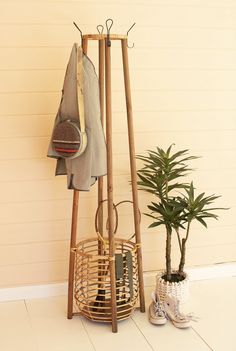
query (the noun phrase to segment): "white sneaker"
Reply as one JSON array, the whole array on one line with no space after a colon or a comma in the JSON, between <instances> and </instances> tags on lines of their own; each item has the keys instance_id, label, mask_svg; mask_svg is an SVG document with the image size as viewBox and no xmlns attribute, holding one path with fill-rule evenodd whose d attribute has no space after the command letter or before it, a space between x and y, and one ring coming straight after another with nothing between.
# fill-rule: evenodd
<instances>
[{"instance_id":1,"label":"white sneaker","mask_svg":"<svg viewBox=\"0 0 236 351\"><path fill-rule=\"evenodd\" d=\"M166 317L165 312L164 312L162 303L159 298L156 292L151 293L152 301L149 307L149 320L152 324L161 325L165 324L167 320Z\"/></svg>"},{"instance_id":2,"label":"white sneaker","mask_svg":"<svg viewBox=\"0 0 236 351\"><path fill-rule=\"evenodd\" d=\"M167 318L171 320L175 327L180 328L186 328L190 327L190 322L193 318L192 319L191 315L186 315L182 313L180 313L179 308L179 300L172 295L166 295L163 303L165 311L167 315Z\"/></svg>"}]
</instances>

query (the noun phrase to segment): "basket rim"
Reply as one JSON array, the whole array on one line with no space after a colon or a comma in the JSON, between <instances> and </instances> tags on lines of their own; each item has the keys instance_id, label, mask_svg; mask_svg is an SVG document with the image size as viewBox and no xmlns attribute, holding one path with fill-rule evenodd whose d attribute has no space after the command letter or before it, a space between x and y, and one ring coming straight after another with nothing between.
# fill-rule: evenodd
<instances>
[{"instance_id":1,"label":"basket rim","mask_svg":"<svg viewBox=\"0 0 236 351\"><path fill-rule=\"evenodd\" d=\"M93 258L106 260L110 259L114 259L109 256L109 254L105 255L96 255L89 253L84 252L84 249L81 248L80 250L79 246L80 246L87 243L93 242L102 243L102 241L98 238L100 237L93 237L91 238L85 239L78 242L74 248L72 248L73 253L74 252L78 255ZM135 252L138 246L137 244L128 239L118 238L114 238L114 242L118 244L128 244L133 248L130 248L129 252ZM103 237L104 241L108 241L108 239L107 237ZM125 256L125 253L121 255Z\"/></svg>"}]
</instances>

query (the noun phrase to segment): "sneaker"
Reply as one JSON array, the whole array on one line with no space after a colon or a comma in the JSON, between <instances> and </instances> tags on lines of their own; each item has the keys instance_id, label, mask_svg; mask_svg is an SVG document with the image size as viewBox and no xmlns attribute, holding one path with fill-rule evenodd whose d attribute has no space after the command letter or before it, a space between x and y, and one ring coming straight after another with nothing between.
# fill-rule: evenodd
<instances>
[{"instance_id":1,"label":"sneaker","mask_svg":"<svg viewBox=\"0 0 236 351\"><path fill-rule=\"evenodd\" d=\"M190 321L192 320L191 315L186 315L180 312L179 309L179 300L172 295L166 295L163 303L167 318L171 320L175 327L180 328L186 328L190 327Z\"/></svg>"},{"instance_id":2,"label":"sneaker","mask_svg":"<svg viewBox=\"0 0 236 351\"><path fill-rule=\"evenodd\" d=\"M149 307L149 321L153 324L157 325L161 325L165 324L167 320L166 317L165 312L164 312L162 303L159 298L156 292L153 292L151 296L152 297L152 301Z\"/></svg>"}]
</instances>

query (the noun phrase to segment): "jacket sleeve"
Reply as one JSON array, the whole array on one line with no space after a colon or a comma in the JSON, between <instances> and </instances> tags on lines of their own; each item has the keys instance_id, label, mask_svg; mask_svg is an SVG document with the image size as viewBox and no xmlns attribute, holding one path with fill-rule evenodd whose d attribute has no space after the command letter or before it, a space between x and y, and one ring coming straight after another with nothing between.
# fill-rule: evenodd
<instances>
[{"instance_id":1,"label":"jacket sleeve","mask_svg":"<svg viewBox=\"0 0 236 351\"><path fill-rule=\"evenodd\" d=\"M57 159L57 164L56 166L55 175L66 175L67 173L65 159L59 157L53 148L52 143L52 135L51 137L48 148L47 157ZM56 117L55 120L53 130L54 132L54 129L60 121L61 119L60 117L60 113L58 112ZM53 131L52 134L53 136ZM60 109L59 110L60 112Z\"/></svg>"}]
</instances>

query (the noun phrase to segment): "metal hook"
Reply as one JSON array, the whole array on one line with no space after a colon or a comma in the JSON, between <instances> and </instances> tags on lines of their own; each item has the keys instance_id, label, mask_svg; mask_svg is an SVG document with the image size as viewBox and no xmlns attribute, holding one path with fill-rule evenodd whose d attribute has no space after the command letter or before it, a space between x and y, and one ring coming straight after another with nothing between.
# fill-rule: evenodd
<instances>
[{"instance_id":1,"label":"metal hook","mask_svg":"<svg viewBox=\"0 0 236 351\"><path fill-rule=\"evenodd\" d=\"M99 25L96 27L99 34L102 35L103 34L104 26L103 25ZM102 30L99 29L100 27L101 29Z\"/></svg>"},{"instance_id":2,"label":"metal hook","mask_svg":"<svg viewBox=\"0 0 236 351\"><path fill-rule=\"evenodd\" d=\"M113 20L111 19L107 19L105 23L106 23L107 33L107 44L110 48L111 45L110 36L110 31L113 24ZM110 26L108 26L108 21L112 21L111 22Z\"/></svg>"},{"instance_id":3,"label":"metal hook","mask_svg":"<svg viewBox=\"0 0 236 351\"><path fill-rule=\"evenodd\" d=\"M73 23L78 30L79 30L81 38L81 44L82 42L82 37L83 35L81 30L75 22L73 22Z\"/></svg>"},{"instance_id":4,"label":"metal hook","mask_svg":"<svg viewBox=\"0 0 236 351\"><path fill-rule=\"evenodd\" d=\"M127 38L129 33L136 23L134 22L132 26L128 29L127 34ZM129 48L133 48L134 46L134 42L133 45L131 46L128 45L128 37L127 40L127 47Z\"/></svg>"}]
</instances>

